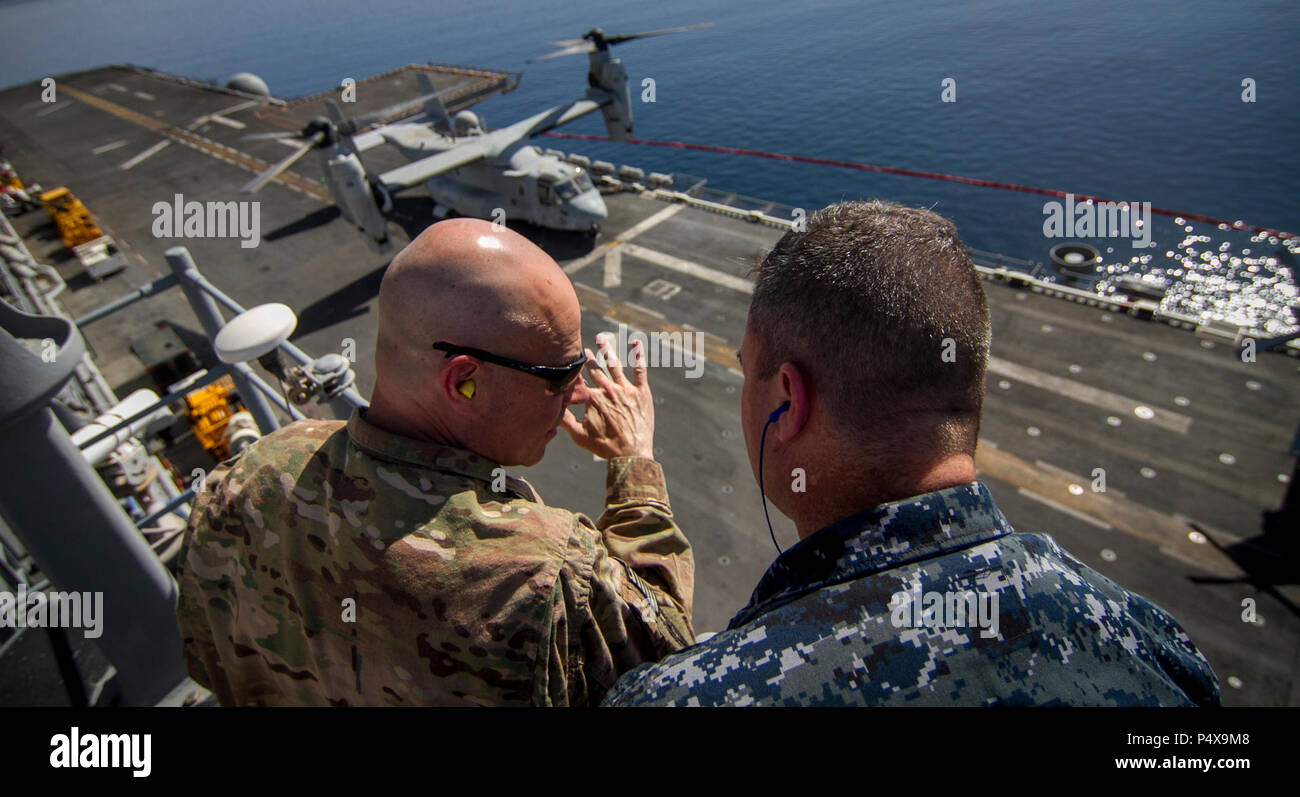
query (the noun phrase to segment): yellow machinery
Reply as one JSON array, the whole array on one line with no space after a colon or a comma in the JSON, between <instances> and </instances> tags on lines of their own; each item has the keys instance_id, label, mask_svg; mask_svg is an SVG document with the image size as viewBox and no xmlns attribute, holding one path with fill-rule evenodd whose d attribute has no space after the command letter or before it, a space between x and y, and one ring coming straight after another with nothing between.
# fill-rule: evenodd
<instances>
[{"instance_id":1,"label":"yellow machinery","mask_svg":"<svg viewBox=\"0 0 1300 797\"><path fill-rule=\"evenodd\" d=\"M7 160L0 160L0 188L7 188L17 190L23 190L25 187L17 172Z\"/></svg>"},{"instance_id":2,"label":"yellow machinery","mask_svg":"<svg viewBox=\"0 0 1300 797\"><path fill-rule=\"evenodd\" d=\"M40 200L58 228L63 241L70 250L77 246L104 237L87 208L65 187L59 187L40 194Z\"/></svg>"},{"instance_id":3,"label":"yellow machinery","mask_svg":"<svg viewBox=\"0 0 1300 797\"><path fill-rule=\"evenodd\" d=\"M217 461L223 461L229 457L229 442L226 435L226 428L231 418L241 408L231 408L228 395L236 389L230 376L225 376L205 387L188 393L185 397L192 427L196 438L203 448L215 457Z\"/></svg>"}]
</instances>

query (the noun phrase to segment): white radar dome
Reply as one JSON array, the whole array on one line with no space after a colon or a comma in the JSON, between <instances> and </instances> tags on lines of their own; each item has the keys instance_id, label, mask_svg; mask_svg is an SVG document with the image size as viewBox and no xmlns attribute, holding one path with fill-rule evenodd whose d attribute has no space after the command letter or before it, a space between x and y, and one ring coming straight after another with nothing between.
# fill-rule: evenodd
<instances>
[{"instance_id":1,"label":"white radar dome","mask_svg":"<svg viewBox=\"0 0 1300 797\"><path fill-rule=\"evenodd\" d=\"M256 75L248 72L240 72L227 79L225 84L227 88L261 96L271 97L269 89L264 81Z\"/></svg>"},{"instance_id":2,"label":"white radar dome","mask_svg":"<svg viewBox=\"0 0 1300 797\"><path fill-rule=\"evenodd\" d=\"M268 303L248 310L227 322L214 339L214 348L219 359L226 363L243 362L257 358L275 349L289 337L296 327L297 317L288 306L278 303Z\"/></svg>"}]
</instances>

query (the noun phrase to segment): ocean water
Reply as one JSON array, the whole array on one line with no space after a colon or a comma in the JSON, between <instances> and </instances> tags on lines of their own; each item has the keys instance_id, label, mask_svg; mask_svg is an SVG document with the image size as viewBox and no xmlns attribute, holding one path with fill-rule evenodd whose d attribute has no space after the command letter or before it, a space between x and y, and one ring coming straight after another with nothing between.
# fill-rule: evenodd
<instances>
[{"instance_id":1,"label":"ocean water","mask_svg":"<svg viewBox=\"0 0 1300 797\"><path fill-rule=\"evenodd\" d=\"M262 76L277 96L303 96L407 63L433 61L525 70L517 92L483 102L478 109L494 128L578 95L585 89L585 59L578 56L525 65L525 59L549 52L548 40L577 37L594 25L614 34L713 21L711 28L620 45L636 100L644 78L655 80L655 103L634 102L638 138L683 141L948 173L1132 201L1300 233L1300 192L1294 190L1300 155L1300 68L1295 57L1300 5L1294 2L1109 2L1092 0L893 3L889 2L610 2L495 0L458 5L425 0L228 2L217 4L188 0L0 2L0 85L7 86L108 63L133 63L192 77L218 80L245 69ZM970 246L1041 261L1055 242L1043 233L1045 197L887 174L627 144L543 141L539 143L652 170L705 176L714 187L810 209L840 200L876 196L932 208L954 220ZM1228 317L1276 333L1295 324L1285 307L1295 300L1294 255L1284 241L1156 216L1150 230L1156 246L1138 251L1127 239L1097 241L1114 276L1131 270L1164 277L1174 284L1166 304L1207 317ZM566 132L604 134L598 117L567 126ZM956 102L940 101L945 79L955 82ZM1242 102L1245 80L1253 81L1255 102Z\"/></svg>"}]
</instances>

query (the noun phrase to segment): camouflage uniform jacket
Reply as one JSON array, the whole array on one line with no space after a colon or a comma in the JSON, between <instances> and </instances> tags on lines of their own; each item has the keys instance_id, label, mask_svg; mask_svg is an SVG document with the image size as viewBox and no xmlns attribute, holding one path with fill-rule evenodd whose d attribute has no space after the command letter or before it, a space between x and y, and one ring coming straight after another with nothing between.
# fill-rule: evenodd
<instances>
[{"instance_id":1,"label":"camouflage uniform jacket","mask_svg":"<svg viewBox=\"0 0 1300 797\"><path fill-rule=\"evenodd\" d=\"M693 560L688 541L674 523L661 468L655 461L635 456L608 462L606 508L599 521L543 504L529 485L471 452L393 435L368 423L360 411L347 421L302 421L286 426L213 470L196 501L180 560L178 617L189 673L224 705L573 705L597 703L621 673L692 643Z\"/></svg>"},{"instance_id":2,"label":"camouflage uniform jacket","mask_svg":"<svg viewBox=\"0 0 1300 797\"><path fill-rule=\"evenodd\" d=\"M1074 559L1046 535L1014 533L984 485L976 482L869 508L818 531L784 552L761 579L750 602L723 632L698 645L625 675L608 695L605 705L1024 705L1028 704L1147 705L1210 705L1219 703L1219 683L1209 665L1171 615ZM943 609L928 595L973 597L992 612L967 611L965 625L959 620L960 599ZM971 618L992 620L976 628Z\"/></svg>"}]
</instances>

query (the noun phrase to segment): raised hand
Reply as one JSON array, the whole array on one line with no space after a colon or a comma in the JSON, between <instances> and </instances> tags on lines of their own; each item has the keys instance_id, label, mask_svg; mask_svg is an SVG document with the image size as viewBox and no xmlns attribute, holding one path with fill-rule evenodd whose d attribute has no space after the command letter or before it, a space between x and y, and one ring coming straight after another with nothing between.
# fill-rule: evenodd
<instances>
[{"instance_id":1,"label":"raised hand","mask_svg":"<svg viewBox=\"0 0 1300 797\"><path fill-rule=\"evenodd\" d=\"M612 339L607 333L596 335L602 361L608 366L610 374L606 374L591 351L587 350L587 369L592 383L588 388L583 420L579 421L571 411L566 410L561 423L578 446L606 459L622 456L640 456L653 459L654 403L648 381L644 340L634 340L631 355L633 363L631 381L627 378L614 350Z\"/></svg>"}]
</instances>

